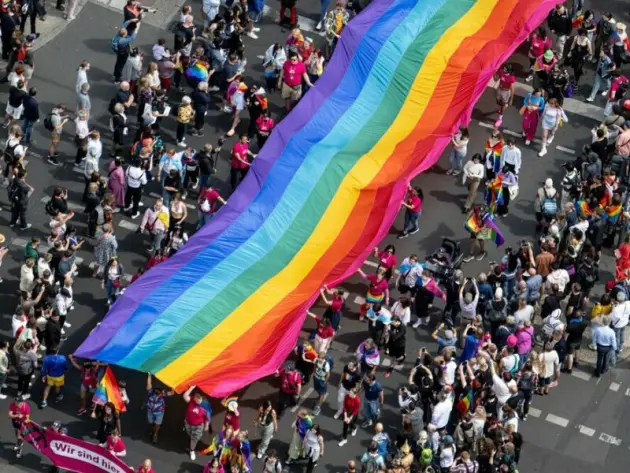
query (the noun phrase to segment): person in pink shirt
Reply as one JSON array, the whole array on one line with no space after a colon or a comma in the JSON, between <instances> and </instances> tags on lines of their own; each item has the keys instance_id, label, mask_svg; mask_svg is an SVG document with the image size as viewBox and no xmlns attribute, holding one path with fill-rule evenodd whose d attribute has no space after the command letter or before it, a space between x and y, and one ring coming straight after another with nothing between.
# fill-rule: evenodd
<instances>
[{"instance_id":1,"label":"person in pink shirt","mask_svg":"<svg viewBox=\"0 0 630 473\"><path fill-rule=\"evenodd\" d=\"M235 435L240 431L240 413L238 409L238 401L235 399L228 399L225 405L227 409L224 419L223 428L231 427Z\"/></svg>"},{"instance_id":2,"label":"person in pink shirt","mask_svg":"<svg viewBox=\"0 0 630 473\"><path fill-rule=\"evenodd\" d=\"M422 213L423 199L423 191L419 188L413 188L410 184L405 200L400 203L405 209L404 225L402 231L397 238L401 239L405 238L411 234L415 234L419 231L418 220Z\"/></svg>"},{"instance_id":3,"label":"person in pink shirt","mask_svg":"<svg viewBox=\"0 0 630 473\"><path fill-rule=\"evenodd\" d=\"M545 51L552 48L551 39L547 37L547 35L545 27L539 27L536 31L532 32L529 39L529 46L528 55L530 63L529 74L526 79L526 83L532 81L534 76L534 65L537 59L543 55Z\"/></svg>"},{"instance_id":4,"label":"person in pink shirt","mask_svg":"<svg viewBox=\"0 0 630 473\"><path fill-rule=\"evenodd\" d=\"M268 109L264 109L256 121L257 139L257 143L260 150L263 147L275 126L275 122L269 115Z\"/></svg>"},{"instance_id":5,"label":"person in pink shirt","mask_svg":"<svg viewBox=\"0 0 630 473\"><path fill-rule=\"evenodd\" d=\"M498 112L499 117L495 123L495 127L500 127L502 123L502 120L505 108L512 105L514 96L514 86L516 79L513 72L513 68L511 64L505 64L497 73L495 77L499 82L497 90L497 103L499 107Z\"/></svg>"},{"instance_id":6,"label":"person in pink shirt","mask_svg":"<svg viewBox=\"0 0 630 473\"><path fill-rule=\"evenodd\" d=\"M209 412L202 406L203 400L203 395L199 392L195 392L193 396L192 393L197 386L193 385L183 394L183 398L187 405L184 422L184 428L190 439L189 455L192 461L196 460L195 448L205 432L209 430L210 421Z\"/></svg>"},{"instance_id":7,"label":"person in pink shirt","mask_svg":"<svg viewBox=\"0 0 630 473\"><path fill-rule=\"evenodd\" d=\"M525 320L517 326L516 334L517 342L516 344L517 352L520 358L520 366L523 366L527 360L533 347L534 339L534 329L532 326L531 321Z\"/></svg>"},{"instance_id":8,"label":"person in pink shirt","mask_svg":"<svg viewBox=\"0 0 630 473\"><path fill-rule=\"evenodd\" d=\"M256 155L251 152L249 148L249 139L247 134L241 134L238 142L232 147L232 156L230 174L230 181L232 189L235 190L238 183L243 180L248 170L251 165L248 159L250 156L255 159Z\"/></svg>"},{"instance_id":9,"label":"person in pink shirt","mask_svg":"<svg viewBox=\"0 0 630 473\"><path fill-rule=\"evenodd\" d=\"M152 463L150 459L145 459L142 465L140 465L137 469L137 473L155 473L154 469L152 467Z\"/></svg>"},{"instance_id":10,"label":"person in pink shirt","mask_svg":"<svg viewBox=\"0 0 630 473\"><path fill-rule=\"evenodd\" d=\"M22 454L23 439L20 433L20 430L22 426L30 417L31 410L29 404L24 399L22 395L19 395L14 402L11 402L9 406L9 410L8 414L15 432L16 438L16 444L13 449L16 453L16 458L20 458Z\"/></svg>"},{"instance_id":11,"label":"person in pink shirt","mask_svg":"<svg viewBox=\"0 0 630 473\"><path fill-rule=\"evenodd\" d=\"M282 97L285 101L286 112L290 111L295 102L299 101L302 95L302 84L306 83L310 89L313 85L308 76L306 66L301 62L298 53L294 51L289 53L289 59L284 63L278 79L278 89L280 89Z\"/></svg>"},{"instance_id":12,"label":"person in pink shirt","mask_svg":"<svg viewBox=\"0 0 630 473\"><path fill-rule=\"evenodd\" d=\"M395 255L396 251L394 245L387 245L384 249L379 251L379 247L375 247L374 255L379 261L379 265L377 271L382 268L386 271L384 275L387 280L391 279L393 274L393 270L397 265L397 259Z\"/></svg>"},{"instance_id":13,"label":"person in pink shirt","mask_svg":"<svg viewBox=\"0 0 630 473\"><path fill-rule=\"evenodd\" d=\"M368 275L359 268L357 272L362 278L368 280L370 284L367 292L365 304L361 307L360 320L363 320L368 310L372 308L373 304L381 304L384 300L385 305L389 305L389 294L388 281L385 277L385 270L382 268L378 270L376 274L372 274Z\"/></svg>"},{"instance_id":14,"label":"person in pink shirt","mask_svg":"<svg viewBox=\"0 0 630 473\"><path fill-rule=\"evenodd\" d=\"M109 452L114 455L118 457L122 457L126 456L126 447L116 428L111 433L107 438L106 443L106 447Z\"/></svg>"}]
</instances>

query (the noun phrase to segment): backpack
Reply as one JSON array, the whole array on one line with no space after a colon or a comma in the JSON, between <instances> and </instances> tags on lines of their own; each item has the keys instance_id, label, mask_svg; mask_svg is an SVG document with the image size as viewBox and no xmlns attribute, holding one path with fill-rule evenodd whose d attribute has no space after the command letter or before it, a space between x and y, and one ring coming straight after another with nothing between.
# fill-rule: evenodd
<instances>
[{"instance_id":1,"label":"backpack","mask_svg":"<svg viewBox=\"0 0 630 473\"><path fill-rule=\"evenodd\" d=\"M547 216L555 216L557 210L557 206L556 195L550 196L548 195L546 190L542 192L544 192L544 198L542 204L542 213Z\"/></svg>"},{"instance_id":2,"label":"backpack","mask_svg":"<svg viewBox=\"0 0 630 473\"><path fill-rule=\"evenodd\" d=\"M15 148L19 145L19 141L16 141L14 145L9 145L8 143L5 149L5 159L7 163L12 164L14 163L15 159Z\"/></svg>"},{"instance_id":3,"label":"backpack","mask_svg":"<svg viewBox=\"0 0 630 473\"><path fill-rule=\"evenodd\" d=\"M121 46L120 45L120 40L123 39L119 36L117 35L112 38L111 43L111 48L113 52L117 54L122 53L128 52L130 48L129 44Z\"/></svg>"},{"instance_id":4,"label":"backpack","mask_svg":"<svg viewBox=\"0 0 630 473\"><path fill-rule=\"evenodd\" d=\"M45 212L52 217L56 217L59 213L59 212L54 206L53 200L52 198L46 203L45 208Z\"/></svg>"},{"instance_id":5,"label":"backpack","mask_svg":"<svg viewBox=\"0 0 630 473\"><path fill-rule=\"evenodd\" d=\"M616 91L615 92L614 101L618 101L625 97L626 94L628 89L628 81L622 81L624 80L620 81L619 85Z\"/></svg>"},{"instance_id":6,"label":"backpack","mask_svg":"<svg viewBox=\"0 0 630 473\"><path fill-rule=\"evenodd\" d=\"M43 123L45 128L45 129L52 132L55 128L52 122L52 118L53 114L57 114L54 112L50 112L44 119Z\"/></svg>"},{"instance_id":7,"label":"backpack","mask_svg":"<svg viewBox=\"0 0 630 473\"><path fill-rule=\"evenodd\" d=\"M427 466L432 464L433 462L433 452L432 448L428 447L422 447L420 453L420 464L423 466Z\"/></svg>"},{"instance_id":8,"label":"backpack","mask_svg":"<svg viewBox=\"0 0 630 473\"><path fill-rule=\"evenodd\" d=\"M329 371L332 372L334 365L334 358L328 353L327 352L325 359L329 366Z\"/></svg>"},{"instance_id":9,"label":"backpack","mask_svg":"<svg viewBox=\"0 0 630 473\"><path fill-rule=\"evenodd\" d=\"M380 466L378 460L379 456L376 456L368 455L367 461L363 464L363 471L366 473L375 473L379 471L380 470Z\"/></svg>"}]
</instances>

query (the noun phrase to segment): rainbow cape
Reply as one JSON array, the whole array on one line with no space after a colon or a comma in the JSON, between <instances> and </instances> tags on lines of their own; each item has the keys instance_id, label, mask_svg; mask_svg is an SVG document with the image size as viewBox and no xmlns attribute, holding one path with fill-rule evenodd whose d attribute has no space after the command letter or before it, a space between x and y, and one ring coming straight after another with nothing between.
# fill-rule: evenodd
<instances>
[{"instance_id":1,"label":"rainbow cape","mask_svg":"<svg viewBox=\"0 0 630 473\"><path fill-rule=\"evenodd\" d=\"M504 238L491 213L486 213L483 218L484 225L488 230L489 234L489 238L495 243L497 247L501 246L505 242Z\"/></svg>"},{"instance_id":2,"label":"rainbow cape","mask_svg":"<svg viewBox=\"0 0 630 473\"><path fill-rule=\"evenodd\" d=\"M118 412L126 412L126 406L122 398L119 385L110 367L109 366L101 370L101 374L92 399L94 404L103 405L108 402L112 402Z\"/></svg>"},{"instance_id":3,"label":"rainbow cape","mask_svg":"<svg viewBox=\"0 0 630 473\"><path fill-rule=\"evenodd\" d=\"M286 118L276 127L246 177L224 207L174 257L147 272L118 299L106 317L77 350L77 355L155 374L162 382L180 392L194 383L211 396L224 397L262 377L274 373L294 347L308 310L324 284L334 285L353 274L388 233L398 213L411 179L437 162L458 127L470 121L473 108L495 72L556 4L550 0L375 0L347 25L331 60L320 79Z\"/></svg>"},{"instance_id":4,"label":"rainbow cape","mask_svg":"<svg viewBox=\"0 0 630 473\"><path fill-rule=\"evenodd\" d=\"M484 194L485 204L489 207L494 211L498 205L502 205L504 203L503 190L503 174L499 173L496 178L487 184L486 189Z\"/></svg>"},{"instance_id":5,"label":"rainbow cape","mask_svg":"<svg viewBox=\"0 0 630 473\"><path fill-rule=\"evenodd\" d=\"M586 201L579 201L578 204L578 211L579 215L585 215L588 217L594 216L595 212L595 211L591 209Z\"/></svg>"},{"instance_id":6,"label":"rainbow cape","mask_svg":"<svg viewBox=\"0 0 630 473\"><path fill-rule=\"evenodd\" d=\"M611 205L606 207L605 212L607 222L611 224L616 224L619 219L620 216L622 211L622 206L620 205Z\"/></svg>"}]
</instances>

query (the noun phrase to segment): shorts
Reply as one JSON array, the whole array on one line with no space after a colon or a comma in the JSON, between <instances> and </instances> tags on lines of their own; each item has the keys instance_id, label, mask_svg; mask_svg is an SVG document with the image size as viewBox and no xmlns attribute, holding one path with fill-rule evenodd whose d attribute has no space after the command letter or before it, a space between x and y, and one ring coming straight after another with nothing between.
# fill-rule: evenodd
<instances>
[{"instance_id":1,"label":"shorts","mask_svg":"<svg viewBox=\"0 0 630 473\"><path fill-rule=\"evenodd\" d=\"M51 138L52 144L56 146L57 145L60 143L61 139L61 135L60 133L56 131L52 131L51 134Z\"/></svg>"},{"instance_id":2,"label":"shorts","mask_svg":"<svg viewBox=\"0 0 630 473\"><path fill-rule=\"evenodd\" d=\"M153 424L160 425L162 424L164 415L164 411L158 412L153 412L148 410L147 413L147 419L149 424Z\"/></svg>"},{"instance_id":3,"label":"shorts","mask_svg":"<svg viewBox=\"0 0 630 473\"><path fill-rule=\"evenodd\" d=\"M172 89L171 88L171 78L169 77L167 78L160 78L160 85L161 89L168 90Z\"/></svg>"},{"instance_id":4,"label":"shorts","mask_svg":"<svg viewBox=\"0 0 630 473\"><path fill-rule=\"evenodd\" d=\"M552 383L553 379L552 377L546 377L544 378L542 377L539 378L539 383L541 387L548 386Z\"/></svg>"},{"instance_id":5,"label":"shorts","mask_svg":"<svg viewBox=\"0 0 630 473\"><path fill-rule=\"evenodd\" d=\"M499 105L504 106L504 105L508 104L511 94L510 90L508 89L503 89L499 88L498 90L497 88L497 94L496 98Z\"/></svg>"},{"instance_id":6,"label":"shorts","mask_svg":"<svg viewBox=\"0 0 630 473\"><path fill-rule=\"evenodd\" d=\"M65 382L65 377L66 376L62 375L58 377L46 376L46 385L52 387L63 387Z\"/></svg>"},{"instance_id":7,"label":"shorts","mask_svg":"<svg viewBox=\"0 0 630 473\"><path fill-rule=\"evenodd\" d=\"M12 118L16 120L20 120L23 110L23 106L21 105L18 107L14 107L9 104L7 104L6 109L6 114Z\"/></svg>"},{"instance_id":8,"label":"shorts","mask_svg":"<svg viewBox=\"0 0 630 473\"><path fill-rule=\"evenodd\" d=\"M325 394L327 391L327 382L314 377L313 380L313 387L316 392L321 395Z\"/></svg>"},{"instance_id":9,"label":"shorts","mask_svg":"<svg viewBox=\"0 0 630 473\"><path fill-rule=\"evenodd\" d=\"M581 342L573 342L567 344L567 354L574 355L576 351L578 351L581 347Z\"/></svg>"},{"instance_id":10,"label":"shorts","mask_svg":"<svg viewBox=\"0 0 630 473\"><path fill-rule=\"evenodd\" d=\"M186 423L184 425L184 429L190 438L192 442L198 442L202 438L204 430L204 426L203 424L196 426L192 426Z\"/></svg>"},{"instance_id":11,"label":"shorts","mask_svg":"<svg viewBox=\"0 0 630 473\"><path fill-rule=\"evenodd\" d=\"M83 384L81 384L80 390L81 394L94 393L95 391L95 387L92 387L86 386Z\"/></svg>"},{"instance_id":12,"label":"shorts","mask_svg":"<svg viewBox=\"0 0 630 473\"><path fill-rule=\"evenodd\" d=\"M300 85L293 87L289 86L283 81L281 91L281 95L283 99L288 100L296 101L300 99L302 94L302 86Z\"/></svg>"}]
</instances>

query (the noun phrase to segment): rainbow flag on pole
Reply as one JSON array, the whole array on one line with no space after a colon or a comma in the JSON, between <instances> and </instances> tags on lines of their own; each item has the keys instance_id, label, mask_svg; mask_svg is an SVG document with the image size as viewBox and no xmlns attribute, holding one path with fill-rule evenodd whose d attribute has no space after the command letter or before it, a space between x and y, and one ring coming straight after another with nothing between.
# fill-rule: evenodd
<instances>
[{"instance_id":1,"label":"rainbow flag on pole","mask_svg":"<svg viewBox=\"0 0 630 473\"><path fill-rule=\"evenodd\" d=\"M102 372L102 374L93 396L93 403L99 405L103 405L108 402L112 402L118 412L126 412L126 406L123 400L118 382L115 377L110 367L108 365Z\"/></svg>"},{"instance_id":2,"label":"rainbow flag on pole","mask_svg":"<svg viewBox=\"0 0 630 473\"><path fill-rule=\"evenodd\" d=\"M489 230L490 234L489 239L493 240L497 247L502 246L505 240L503 236L493 217L491 213L486 213L483 218L483 223L485 227Z\"/></svg>"}]
</instances>

